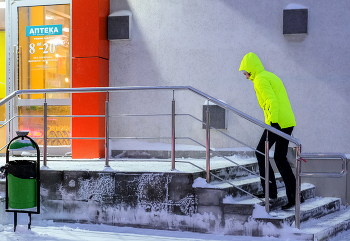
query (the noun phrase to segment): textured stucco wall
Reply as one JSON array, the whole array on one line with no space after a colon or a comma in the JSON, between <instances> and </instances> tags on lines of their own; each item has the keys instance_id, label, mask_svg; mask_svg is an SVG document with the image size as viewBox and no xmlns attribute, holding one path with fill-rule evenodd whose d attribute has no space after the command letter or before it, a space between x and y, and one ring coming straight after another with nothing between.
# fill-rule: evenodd
<instances>
[{"instance_id":1,"label":"textured stucco wall","mask_svg":"<svg viewBox=\"0 0 350 241\"><path fill-rule=\"evenodd\" d=\"M309 0L298 1L222 0L211 1L207 0L173 0L169 1L157 0L140 1L136 0L111 0L111 13L121 10L129 10L133 13L131 41L110 41L110 86L151 86L188 85L198 89L264 122L262 111L258 105L252 83L244 78L238 70L242 57L249 51L255 52L260 58L266 69L278 75L283 81L288 93L297 121L294 136L300 140L305 152L337 152L350 153L349 140L349 127L350 91L349 75L350 39L349 14L350 2L346 0L332 2L324 0L316 1ZM124 93L111 95L111 113L170 113L172 93L168 92ZM159 120L148 118L112 119L111 124L112 136L170 136L170 117L163 117ZM283 9L290 3L301 4L309 9L308 36L286 36L282 35L283 21ZM234 136L250 145L255 146L262 130L236 116L229 114L227 133ZM203 99L184 91L175 93L177 113L191 113L201 120ZM204 132L201 128L201 124L184 117L177 117L177 136L186 136L191 132L191 137L205 143ZM240 145L212 131L212 146L217 147L232 147Z\"/></svg>"}]
</instances>

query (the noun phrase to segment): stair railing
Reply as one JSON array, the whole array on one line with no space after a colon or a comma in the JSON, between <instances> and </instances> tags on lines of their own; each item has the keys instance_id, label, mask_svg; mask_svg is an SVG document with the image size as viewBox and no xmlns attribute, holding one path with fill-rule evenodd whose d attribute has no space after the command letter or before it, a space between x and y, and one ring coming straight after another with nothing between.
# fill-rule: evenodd
<instances>
[{"instance_id":1,"label":"stair railing","mask_svg":"<svg viewBox=\"0 0 350 241\"><path fill-rule=\"evenodd\" d=\"M345 155L341 153L301 153L301 146L297 149L297 153L298 159L297 157L296 176L296 189L295 212L295 227L300 229L300 206L301 194L300 196L301 190L301 177L320 178L338 178L342 177L347 174L347 159ZM319 160L321 159L340 159L342 162L342 169L339 173L331 172L301 172L301 161L312 160ZM347 187L345 187L345 199L347 204Z\"/></svg>"},{"instance_id":2,"label":"stair railing","mask_svg":"<svg viewBox=\"0 0 350 241\"><path fill-rule=\"evenodd\" d=\"M47 137L45 134L47 134L47 112L46 93L78 93L101 92L105 92L107 93L117 91L134 90L173 90L172 112L171 116L172 122L172 166L173 171L175 167L175 109L174 90L188 90L198 95L203 97L209 101L218 105L225 109L233 112L237 115L280 136L298 145L300 145L298 140L244 113L230 106L223 102L189 86L170 86L162 87L160 86L150 87L144 86L146 87L101 87L79 88L68 88L46 89L16 90L12 93L0 101L0 106L12 99L17 95L28 94L34 94L41 93L45 94L44 114L44 141L43 150L44 148L43 161L45 167L47 164ZM206 179L209 183L210 175L210 121L210 113L207 111L208 116L206 126ZM105 144L106 161L104 166L109 167L109 140L110 138L108 133L109 127L109 109L108 94L107 94L105 120L106 127ZM268 176L263 177L256 175L265 180L266 191L265 204L266 211L269 212L269 201L267 197L269 196L268 191L268 182L269 184ZM261 153L263 155L267 156L266 160L268 163L268 149L267 154ZM68 138L72 140L77 138ZM253 195L253 197L258 198Z\"/></svg>"},{"instance_id":3,"label":"stair railing","mask_svg":"<svg viewBox=\"0 0 350 241\"><path fill-rule=\"evenodd\" d=\"M230 111L254 124L263 128L295 144L297 148L296 162L297 164L297 173L296 177L297 181L296 200L296 206L295 211L296 219L295 226L300 229L300 178L304 175L311 176L310 173L300 173L300 163L301 157L309 158L310 156L301 153L301 144L299 140L272 127L230 106L225 103L202 92L190 86L157 86L153 87L145 86L143 87L102 87L80 88L67 88L45 89L19 90L15 91L1 100L0 101L0 106L6 103L18 95L27 94L36 94L40 93L44 94L51 93L78 93L101 92L106 92L108 96L108 93L117 91L134 90L174 90L188 90L229 111ZM207 110L206 135L206 164L207 180L209 180L210 166L210 140L210 128L216 129L210 126L210 114ZM109 127L109 108L108 97L107 98L105 119L106 127L105 146L106 160L105 165L109 167L109 159L108 155L109 151ZM173 98L171 115L172 123L172 170L176 169L175 168L175 107L174 98ZM266 210L268 211L269 202L268 201L269 194L268 193L268 173L265 171L266 176L265 183L266 191L265 202ZM268 161L269 157L268 150L268 142L265 143L266 154L262 153L260 154L265 155L266 166L268 167ZM343 164L346 168L346 159L342 155ZM47 136L44 142L44 148L47 147ZM45 150L44 158L44 162L46 166L46 152ZM344 169L341 175L345 175L347 170L343 168ZM322 174L328 177L335 176L327 174ZM321 174L312 174L312 175L316 176ZM249 193L248 194L254 197L255 196Z\"/></svg>"}]
</instances>

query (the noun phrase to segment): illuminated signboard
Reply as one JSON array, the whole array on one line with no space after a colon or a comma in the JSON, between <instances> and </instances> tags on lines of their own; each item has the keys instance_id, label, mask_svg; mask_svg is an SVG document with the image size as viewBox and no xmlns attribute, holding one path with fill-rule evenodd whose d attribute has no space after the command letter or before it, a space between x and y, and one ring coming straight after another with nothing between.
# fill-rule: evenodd
<instances>
[{"instance_id":1,"label":"illuminated signboard","mask_svg":"<svg viewBox=\"0 0 350 241\"><path fill-rule=\"evenodd\" d=\"M62 35L62 24L58 24L60 25L49 25L31 26L26 26L26 36L28 37L33 36L37 36L56 35Z\"/></svg>"}]
</instances>

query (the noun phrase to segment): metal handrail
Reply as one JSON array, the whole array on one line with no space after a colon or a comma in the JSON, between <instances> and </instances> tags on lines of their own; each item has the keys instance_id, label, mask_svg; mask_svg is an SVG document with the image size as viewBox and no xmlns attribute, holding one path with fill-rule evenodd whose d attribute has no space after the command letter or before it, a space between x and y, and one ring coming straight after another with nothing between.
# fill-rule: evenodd
<instances>
[{"instance_id":1,"label":"metal handrail","mask_svg":"<svg viewBox=\"0 0 350 241\"><path fill-rule=\"evenodd\" d=\"M295 226L300 229L300 177L309 176L319 177L323 176L330 177L338 177L346 174L347 165L343 154L340 154L343 161L343 171L337 174L331 173L324 173L320 174L314 173L301 173L300 168L300 161L302 157L309 158L311 156L301 152L301 144L299 140L256 119L230 106L225 103L194 88L189 86L133 86L131 87L100 87L78 88L68 88L46 89L24 90L19 90L15 91L0 101L0 106L4 104L18 95L26 94L53 93L77 93L100 92L131 91L138 90L146 91L147 90L173 90L173 94L175 90L188 90L227 110L228 110L256 125L261 127L293 143L297 146L297 152L296 159L297 165L296 184L297 188L296 193L296 206L295 211L296 219ZM174 127L175 119L175 109L174 98L173 98L171 119L172 117L172 169L175 169L175 125ZM210 144L207 139L207 158L208 156L208 147ZM266 197L265 201L268 206L268 200ZM319 159L321 154L316 154ZM106 166L107 162L108 157L106 157ZM208 123L207 125L207 131L208 129ZM335 157L339 159L339 156ZM267 188L266 192L268 192Z\"/></svg>"},{"instance_id":2,"label":"metal handrail","mask_svg":"<svg viewBox=\"0 0 350 241\"><path fill-rule=\"evenodd\" d=\"M296 139L252 117L232 107L221 101L198 90L192 87L188 86L134 86L130 87L99 87L77 88L67 88L45 89L41 89L19 90L15 91L0 101L0 106L7 102L13 98L18 95L27 94L39 94L37 93L45 94L45 101L44 105L47 105L46 100L46 93L76 93L99 92L105 92L107 93L117 91L144 90L172 90L174 95L174 90L189 90L200 96L201 96L214 103L226 109L231 111L247 120L280 136L300 146L300 141ZM174 133L175 129L174 123L175 111L175 103L173 97L172 110L172 165L172 169L174 169L175 157L174 153L175 147L175 137ZM207 140L210 135L208 132L209 124L205 123L207 126ZM44 151L46 155L46 146L44 145ZM207 160L210 155L207 153ZM207 152L210 151L207 147ZM108 165L106 159L106 166ZM106 107L108 102L106 101ZM44 159L44 164L46 163Z\"/></svg>"},{"instance_id":3,"label":"metal handrail","mask_svg":"<svg viewBox=\"0 0 350 241\"><path fill-rule=\"evenodd\" d=\"M243 145L256 152L257 152L262 155L266 155L265 154L259 151L245 143L240 141L237 139L231 136L216 128L211 126L210 128L213 129L223 135L224 135L229 138ZM190 114L176 114L179 116L189 116L194 119L200 122L205 125L207 124L194 116Z\"/></svg>"},{"instance_id":4,"label":"metal handrail","mask_svg":"<svg viewBox=\"0 0 350 241\"><path fill-rule=\"evenodd\" d=\"M295 227L300 229L300 203L301 195L300 197L301 187L301 177L320 178L338 178L342 177L347 174L347 159L345 155L341 153L301 153L299 148L298 152L296 172L296 188L295 211ZM304 160L312 160L327 159L342 159L342 171L338 173L330 172L301 172L301 161ZM347 187L345 197L347 201Z\"/></svg>"},{"instance_id":5,"label":"metal handrail","mask_svg":"<svg viewBox=\"0 0 350 241\"><path fill-rule=\"evenodd\" d=\"M301 172L298 176L305 177L322 177L339 178L344 176L347 172L347 158L344 154L340 153L301 153L300 156L301 159L309 160L326 159L341 159L342 161L342 171L338 173L328 172L313 172L315 173L307 172Z\"/></svg>"},{"instance_id":6,"label":"metal handrail","mask_svg":"<svg viewBox=\"0 0 350 241\"><path fill-rule=\"evenodd\" d=\"M68 88L46 89L17 90L13 92L9 95L4 98L0 101L0 106L12 99L16 96L24 94L53 93L76 93L99 92L127 91L134 90L189 90L228 110L232 111L239 116L257 125L282 137L299 146L301 144L299 140L260 121L232 107L221 101L198 90L190 86L132 86L130 87L98 87L76 88Z\"/></svg>"}]
</instances>

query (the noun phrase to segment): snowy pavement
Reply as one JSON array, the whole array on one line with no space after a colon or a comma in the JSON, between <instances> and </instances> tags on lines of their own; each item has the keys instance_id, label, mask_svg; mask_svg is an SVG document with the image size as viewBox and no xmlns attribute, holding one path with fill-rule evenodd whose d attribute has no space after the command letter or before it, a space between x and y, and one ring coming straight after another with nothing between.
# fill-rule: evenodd
<instances>
[{"instance_id":1,"label":"snowy pavement","mask_svg":"<svg viewBox=\"0 0 350 241\"><path fill-rule=\"evenodd\" d=\"M227 240L236 241L249 241L247 240L255 241L282 240L276 238L266 237L260 238L222 235L218 234L204 234L187 232L144 229L125 227L119 227L103 225L80 224L54 223L51 221L45 222L41 222L37 225L33 224L31 230L27 230L27 226L18 226L15 234L13 231L13 225L0 226L0 236L2 241L14 241L12 240L25 241L41 240L50 241L75 241L77 240L92 241L100 240L107 241L123 240L128 241L159 241L163 240L168 241L200 241L204 240L209 241ZM285 239L290 241L292 239Z\"/></svg>"},{"instance_id":2,"label":"snowy pavement","mask_svg":"<svg viewBox=\"0 0 350 241\"><path fill-rule=\"evenodd\" d=\"M205 234L188 232L156 230L125 227L119 227L103 225L55 223L51 221L43 221L36 223L35 221L32 225L32 229L28 230L26 225L18 225L16 232L13 232L13 225L0 225L0 233L1 241L31 241L35 240L50 241L75 241L79 240L86 241L95 241L99 240L108 241L122 240L127 241L193 241L217 241L221 240L242 241L259 241L276 240L294 241L294 239L287 237L283 238L263 237L253 237L233 236L217 234ZM350 240L350 231L346 231L331 239L330 241L346 241Z\"/></svg>"}]
</instances>

